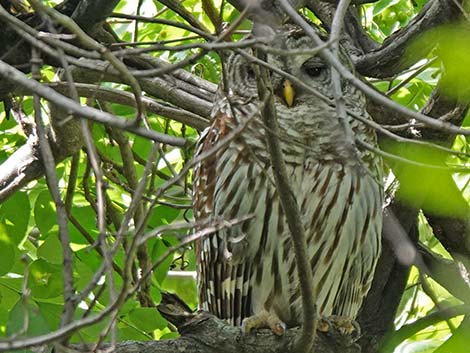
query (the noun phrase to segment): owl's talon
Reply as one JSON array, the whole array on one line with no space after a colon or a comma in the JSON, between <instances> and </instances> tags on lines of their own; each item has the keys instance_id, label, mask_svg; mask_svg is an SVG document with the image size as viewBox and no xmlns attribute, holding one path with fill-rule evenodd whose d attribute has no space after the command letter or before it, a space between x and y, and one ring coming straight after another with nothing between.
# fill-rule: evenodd
<instances>
[{"instance_id":1,"label":"owl's talon","mask_svg":"<svg viewBox=\"0 0 470 353\"><path fill-rule=\"evenodd\" d=\"M281 322L275 323L276 324L270 326L271 329L273 333L279 336L285 335L284 334L286 330L286 325L284 322L280 321Z\"/></svg>"},{"instance_id":2,"label":"owl's talon","mask_svg":"<svg viewBox=\"0 0 470 353\"><path fill-rule=\"evenodd\" d=\"M345 336L352 336L359 337L361 332L359 324L354 320L350 318L336 315L332 315L332 316L320 318L317 323L317 330L321 332L328 332L331 328L335 329Z\"/></svg>"},{"instance_id":3,"label":"owl's talon","mask_svg":"<svg viewBox=\"0 0 470 353\"><path fill-rule=\"evenodd\" d=\"M260 313L246 318L242 320L241 330L243 334L247 334L255 329L266 328L270 328L273 333L278 336L284 335L286 328L286 324L279 319L276 314L264 311Z\"/></svg>"},{"instance_id":4,"label":"owl's talon","mask_svg":"<svg viewBox=\"0 0 470 353\"><path fill-rule=\"evenodd\" d=\"M249 320L249 318L244 318L241 325L241 333L245 335L250 333L253 328L250 323Z\"/></svg>"},{"instance_id":5,"label":"owl's talon","mask_svg":"<svg viewBox=\"0 0 470 353\"><path fill-rule=\"evenodd\" d=\"M319 319L317 323L317 331L326 333L327 332L328 332L331 326L331 323L325 318L323 317Z\"/></svg>"}]
</instances>

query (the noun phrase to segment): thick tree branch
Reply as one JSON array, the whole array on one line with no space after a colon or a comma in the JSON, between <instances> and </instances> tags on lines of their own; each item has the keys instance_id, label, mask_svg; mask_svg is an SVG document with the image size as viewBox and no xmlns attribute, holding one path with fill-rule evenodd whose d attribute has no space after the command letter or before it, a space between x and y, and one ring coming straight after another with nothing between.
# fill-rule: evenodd
<instances>
[{"instance_id":1,"label":"thick tree branch","mask_svg":"<svg viewBox=\"0 0 470 353\"><path fill-rule=\"evenodd\" d=\"M0 203L4 201L14 193L23 187L31 181L41 177L44 173L44 167L40 157L38 140L36 135L30 130L27 142L16 151L5 161L1 164L0 173ZM54 160L57 163L79 151L83 144L81 132L78 120L74 119L67 121L68 113L51 104L50 109L52 125L54 132L49 138L54 155ZM22 113L14 111L13 113L19 121L27 120L22 117Z\"/></svg>"},{"instance_id":2,"label":"thick tree branch","mask_svg":"<svg viewBox=\"0 0 470 353\"><path fill-rule=\"evenodd\" d=\"M363 305L359 321L365 333L360 342L364 353L376 351L385 333L393 327L395 313L406 283L408 271L408 266L402 264L396 259L395 247L386 240L383 243L383 248L372 287L366 300ZM467 249L461 244L468 244L468 219L457 219L450 217L439 217L426 215L431 226L438 221L442 228L433 227L436 235L449 249L453 249L453 254L463 253ZM437 87L423 111L428 115L436 118L447 115L449 121L459 126L468 109L467 103L445 97ZM387 209L393 211L405 233L412 242L416 244L418 237L418 231L416 226L418 210L395 200ZM442 263L420 251L423 256L424 265L429 265L430 275L447 288L452 272L458 276L448 289L452 292L455 287L460 289L463 284L460 273L456 273L455 265L446 265L445 270ZM444 146L449 146L454 138L445 132L432 129L422 128L420 132L422 137ZM397 226L389 226L389 217L385 214L383 233L384 239L394 239L393 232L398 231ZM461 193L457 191L456 196L462 198L459 202L464 208L468 208L468 204L462 197ZM385 107L374 104L372 110L376 113ZM449 185L456 185L449 173L448 178ZM443 278L450 268L454 268L446 279ZM466 297L466 290L460 294ZM399 119L399 115L394 115Z\"/></svg>"},{"instance_id":3,"label":"thick tree branch","mask_svg":"<svg viewBox=\"0 0 470 353\"><path fill-rule=\"evenodd\" d=\"M430 50L435 46L435 41L429 40L419 42L420 45L415 47L413 51L408 51L409 46L417 40L424 32L443 24L458 20L461 16L461 11L456 3L460 4L461 0L431 0L426 4L418 15L405 27L388 36L380 47L367 53L356 61L356 68L362 75L371 77L384 78L391 77L408 68L427 55Z\"/></svg>"},{"instance_id":4,"label":"thick tree branch","mask_svg":"<svg viewBox=\"0 0 470 353\"><path fill-rule=\"evenodd\" d=\"M160 102L149 97L143 96L142 101L145 108L146 112L157 114L166 118L174 120L193 127L201 131L209 125L209 119L169 104L164 102ZM80 97L85 97L107 102L120 104L135 107L135 101L132 94L128 92L107 87L83 83L75 83L74 85ZM64 82L54 82L46 85L63 94L68 94L68 84ZM21 87L19 87L12 92L12 96L26 96L31 94L32 92Z\"/></svg>"},{"instance_id":5,"label":"thick tree branch","mask_svg":"<svg viewBox=\"0 0 470 353\"><path fill-rule=\"evenodd\" d=\"M300 332L299 328L288 329L283 337L276 336L267 330L260 330L252 334L243 335L238 327L234 327L207 313L201 312L188 323L179 329L182 335L179 339L142 342L126 342L118 344L113 353L172 353L176 352L199 353L237 353L241 352L248 353L291 353L294 344ZM326 333L318 333L314 348L314 353L359 353L359 347L351 341L349 337L343 336L337 331L331 330ZM97 352L105 352L105 345ZM78 345L73 348L80 348Z\"/></svg>"},{"instance_id":6,"label":"thick tree branch","mask_svg":"<svg viewBox=\"0 0 470 353\"><path fill-rule=\"evenodd\" d=\"M11 196L17 191L26 185L31 181L41 177L44 173L44 169L39 156L39 148L37 138L34 136L30 136L27 142L13 153L6 161L1 164L0 173L0 203L4 201Z\"/></svg>"},{"instance_id":7,"label":"thick tree branch","mask_svg":"<svg viewBox=\"0 0 470 353\"><path fill-rule=\"evenodd\" d=\"M377 352L385 334L393 327L396 311L407 282L409 269L409 264L403 264L397 259L395 246L391 243L390 239L400 239L404 236L409 238L413 243L417 242L418 236L417 219L418 211L395 201L385 210L384 217L382 235L383 240L382 251L375 273L376 273L370 290L363 304L358 318L363 334L359 341L362 348L362 353L373 353Z\"/></svg>"},{"instance_id":8,"label":"thick tree branch","mask_svg":"<svg viewBox=\"0 0 470 353\"><path fill-rule=\"evenodd\" d=\"M106 0L89 1L67 0L56 6L56 10L67 16L71 16L82 29L86 31L94 28L111 14L118 1L114 0L110 1ZM29 71L30 67L30 63L31 51L29 47L13 28L8 26L0 32L0 48L10 48L0 59L12 64L23 67L24 71ZM38 31L47 30L47 24L41 20L40 15L33 13L29 13L18 17L24 22Z\"/></svg>"},{"instance_id":9,"label":"thick tree branch","mask_svg":"<svg viewBox=\"0 0 470 353\"><path fill-rule=\"evenodd\" d=\"M213 98L216 90L216 85L201 79L193 76L188 73L183 74L181 70L176 70L170 75L164 75L163 77L139 78L138 81L143 90L149 95L163 100L176 106L203 117L208 117L211 111ZM98 60L82 59L81 62L85 67L75 67L73 71L74 79L77 82L89 83L104 82L123 82L118 73L109 69L109 65L106 62ZM145 65L153 67L158 64L163 65L162 60L150 59L148 55L144 57L134 57L129 63L141 67Z\"/></svg>"},{"instance_id":10,"label":"thick tree branch","mask_svg":"<svg viewBox=\"0 0 470 353\"><path fill-rule=\"evenodd\" d=\"M446 259L439 255L434 253L419 243L418 249L429 276L449 291L452 295L466 303L470 303L470 286L462 277L462 268L454 261Z\"/></svg>"}]
</instances>

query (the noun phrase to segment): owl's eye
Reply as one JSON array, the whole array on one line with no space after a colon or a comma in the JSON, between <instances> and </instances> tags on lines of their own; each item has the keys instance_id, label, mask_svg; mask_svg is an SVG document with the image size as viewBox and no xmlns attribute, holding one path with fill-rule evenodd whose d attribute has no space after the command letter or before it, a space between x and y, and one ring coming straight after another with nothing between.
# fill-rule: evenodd
<instances>
[{"instance_id":1,"label":"owl's eye","mask_svg":"<svg viewBox=\"0 0 470 353\"><path fill-rule=\"evenodd\" d=\"M256 79L256 75L254 69L250 66L249 65L246 69L247 78L251 80L252 80Z\"/></svg>"},{"instance_id":2,"label":"owl's eye","mask_svg":"<svg viewBox=\"0 0 470 353\"><path fill-rule=\"evenodd\" d=\"M305 68L305 70L303 71L307 72L305 73L311 77L317 77L322 73L323 69L322 67L311 67L309 68Z\"/></svg>"},{"instance_id":3,"label":"owl's eye","mask_svg":"<svg viewBox=\"0 0 470 353\"><path fill-rule=\"evenodd\" d=\"M316 62L306 61L302 66L302 70L309 76L313 78L319 77L324 71L325 70L327 66L322 63Z\"/></svg>"}]
</instances>

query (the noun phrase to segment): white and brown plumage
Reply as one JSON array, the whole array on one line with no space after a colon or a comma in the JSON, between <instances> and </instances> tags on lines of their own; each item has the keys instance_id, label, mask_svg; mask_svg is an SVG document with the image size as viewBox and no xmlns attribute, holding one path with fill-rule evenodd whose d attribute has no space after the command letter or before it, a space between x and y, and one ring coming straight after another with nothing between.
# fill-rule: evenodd
<instances>
[{"instance_id":1,"label":"white and brown plumage","mask_svg":"<svg viewBox=\"0 0 470 353\"><path fill-rule=\"evenodd\" d=\"M219 149L216 154L198 164L194 172L194 211L196 219L221 219L230 220L253 214L253 219L219 232L197 243L196 249L198 261L198 284L200 307L238 326L244 318L267 315L276 319L266 324L282 322L291 327L302 323L302 305L292 241L274 182L260 109L254 72L248 61L238 54L228 58L226 81L228 85L215 103L212 124L202 135L197 152L199 154L212 148L235 128L250 119L245 129L229 145ZM280 138L291 186L299 205L307 237L307 251L313 271L315 299L320 316L339 315L354 319L370 286L380 250L382 191L380 158L359 148L346 138L334 106L302 88L295 87L296 93L292 106L278 96L275 105L281 132ZM304 55L286 56L267 55L269 63L295 76L306 84L331 98L330 70L321 59ZM276 36L275 46L285 50L313 48L313 42L296 28L289 27ZM344 82L343 87L344 98L348 111L369 119L362 94L353 87ZM371 145L376 145L376 134L362 123L348 116L355 137ZM283 92L283 79L272 73L272 84L276 92Z\"/></svg>"}]
</instances>

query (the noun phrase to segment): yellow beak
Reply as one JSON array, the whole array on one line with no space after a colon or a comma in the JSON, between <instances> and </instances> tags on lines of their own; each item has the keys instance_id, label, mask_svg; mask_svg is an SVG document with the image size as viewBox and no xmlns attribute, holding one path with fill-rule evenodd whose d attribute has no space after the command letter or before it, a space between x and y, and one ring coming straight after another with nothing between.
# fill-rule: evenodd
<instances>
[{"instance_id":1,"label":"yellow beak","mask_svg":"<svg viewBox=\"0 0 470 353\"><path fill-rule=\"evenodd\" d=\"M283 83L283 93L284 99L288 107L290 107L293 105L295 96L295 91L293 86L291 82L287 79L285 79Z\"/></svg>"}]
</instances>

